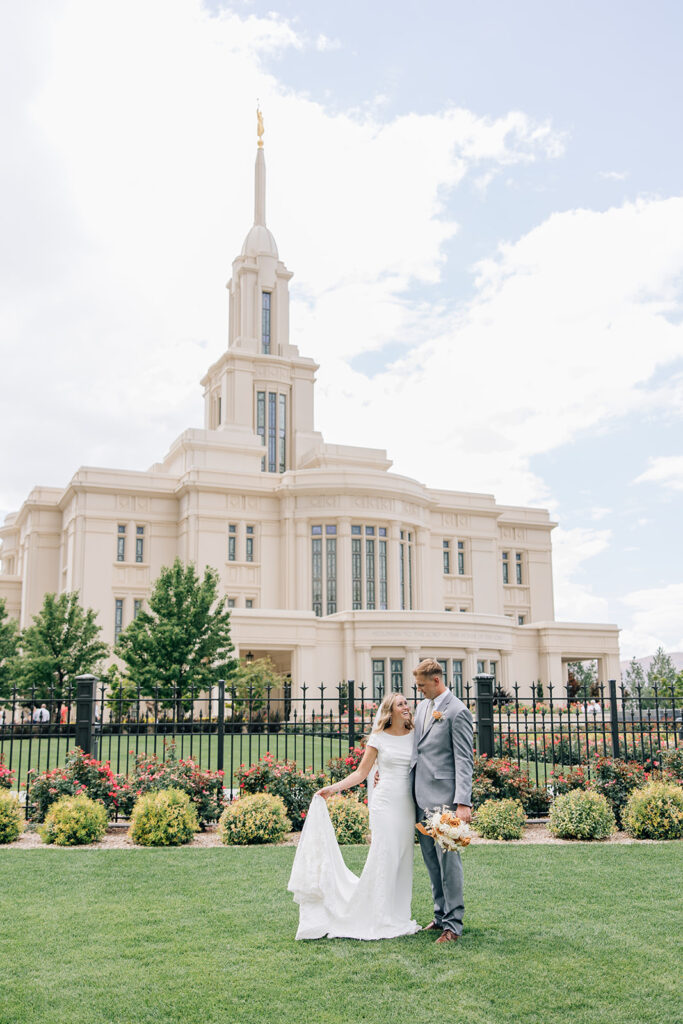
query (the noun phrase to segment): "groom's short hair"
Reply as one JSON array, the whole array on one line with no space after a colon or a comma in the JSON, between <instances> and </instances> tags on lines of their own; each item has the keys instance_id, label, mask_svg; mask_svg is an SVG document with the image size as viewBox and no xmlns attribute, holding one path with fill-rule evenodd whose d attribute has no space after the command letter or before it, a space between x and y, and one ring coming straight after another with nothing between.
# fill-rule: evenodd
<instances>
[{"instance_id":1,"label":"groom's short hair","mask_svg":"<svg viewBox=\"0 0 683 1024\"><path fill-rule=\"evenodd\" d=\"M439 662L431 658L426 658L421 661L413 672L413 676L422 676L433 677L438 676L443 679L443 669Z\"/></svg>"}]
</instances>

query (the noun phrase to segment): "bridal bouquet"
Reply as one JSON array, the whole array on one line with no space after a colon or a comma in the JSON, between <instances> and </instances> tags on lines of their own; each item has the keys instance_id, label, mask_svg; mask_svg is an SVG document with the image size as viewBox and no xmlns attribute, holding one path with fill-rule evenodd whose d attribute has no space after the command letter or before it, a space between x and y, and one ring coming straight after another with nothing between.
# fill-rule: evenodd
<instances>
[{"instance_id":1,"label":"bridal bouquet","mask_svg":"<svg viewBox=\"0 0 683 1024\"><path fill-rule=\"evenodd\" d=\"M426 817L423 823L417 823L416 828L423 834L432 837L444 851L453 851L461 847L466 847L471 842L471 832L468 824L464 822L451 811L444 808L433 812Z\"/></svg>"}]
</instances>

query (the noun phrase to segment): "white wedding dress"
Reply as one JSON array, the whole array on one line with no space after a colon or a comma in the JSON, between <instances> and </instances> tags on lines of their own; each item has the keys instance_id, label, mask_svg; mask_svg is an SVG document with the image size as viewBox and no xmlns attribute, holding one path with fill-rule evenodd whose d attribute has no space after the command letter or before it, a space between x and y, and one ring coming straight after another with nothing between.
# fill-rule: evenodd
<instances>
[{"instance_id":1,"label":"white wedding dress","mask_svg":"<svg viewBox=\"0 0 683 1024\"><path fill-rule=\"evenodd\" d=\"M370 803L370 825L372 838L367 860L360 878L348 869L344 863L324 799L318 796L313 798L304 826L294 862L288 886L300 908L299 927L295 939L317 939L325 936L372 940L396 937L417 932L420 928L410 915L411 908L415 823L415 810L410 781L410 768L413 746L413 732L398 737L382 732L372 733L366 744L377 749L377 763L380 779L373 791Z\"/></svg>"}]
</instances>

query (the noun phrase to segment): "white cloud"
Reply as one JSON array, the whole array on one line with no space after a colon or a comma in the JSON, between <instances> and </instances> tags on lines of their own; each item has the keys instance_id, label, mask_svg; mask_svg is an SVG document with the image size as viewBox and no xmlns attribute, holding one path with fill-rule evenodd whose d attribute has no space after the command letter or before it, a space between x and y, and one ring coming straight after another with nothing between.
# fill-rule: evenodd
<instances>
[{"instance_id":1,"label":"white cloud","mask_svg":"<svg viewBox=\"0 0 683 1024\"><path fill-rule=\"evenodd\" d=\"M556 618L561 621L592 622L610 622L607 601L595 593L593 583L590 578L590 570L584 564L608 548L611 538L611 531L579 528L565 529L558 527L553 533L553 568L556 600L555 605Z\"/></svg>"},{"instance_id":2,"label":"white cloud","mask_svg":"<svg viewBox=\"0 0 683 1024\"><path fill-rule=\"evenodd\" d=\"M632 482L637 483L657 483L667 488L677 491L683 491L683 456L661 456L649 459L649 467Z\"/></svg>"},{"instance_id":3,"label":"white cloud","mask_svg":"<svg viewBox=\"0 0 683 1024\"><path fill-rule=\"evenodd\" d=\"M598 177L604 179L617 181L621 181L625 180L628 176L628 172L610 171L602 171L598 173Z\"/></svg>"},{"instance_id":4,"label":"white cloud","mask_svg":"<svg viewBox=\"0 0 683 1024\"><path fill-rule=\"evenodd\" d=\"M669 651L683 651L683 583L674 583L662 587L637 590L623 597L622 602L631 615L631 622L629 628L623 631L621 637L621 650L622 658L642 657L653 654L660 645Z\"/></svg>"},{"instance_id":5,"label":"white cloud","mask_svg":"<svg viewBox=\"0 0 683 1024\"><path fill-rule=\"evenodd\" d=\"M182 428L203 422L198 379L226 345L227 302L223 285L251 221L256 97L264 110L269 181L268 218L286 261L296 272L292 311L293 334L305 353L325 359L328 384L336 379L356 390L358 377L338 364L355 354L397 339L416 345L443 332L444 312L406 299L407 287L438 282L444 268L444 245L458 229L444 207L447 194L469 174L557 155L563 142L551 128L515 111L501 118L483 118L458 108L380 121L377 107L331 116L323 107L283 87L263 66L264 56L317 44L281 18L208 13L198 0L123 0L114 6L91 0L66 0L61 5L11 7L0 32L0 56L7 80L4 134L15 142L0 174L7 217L4 236L12 240L0 258L0 311L4 332L3 412L21 442L0 458L0 507L15 507L34 483L64 484L80 463L143 468L159 458ZM332 404L322 417L338 440L347 440L347 413Z\"/></svg>"},{"instance_id":6,"label":"white cloud","mask_svg":"<svg viewBox=\"0 0 683 1024\"><path fill-rule=\"evenodd\" d=\"M326 432L356 443L379 432L396 459L397 470L436 485L495 492L501 500L516 503L546 501L546 487L529 471L529 460L630 412L656 410L671 393L672 381L655 388L646 384L658 368L678 358L683 347L683 330L663 315L680 301L683 275L683 198L631 203L600 213L581 209L554 215L516 242L502 245L496 255L478 265L475 297L467 307L421 310L409 305L388 328L370 331L370 347L381 347L382 341L419 338L407 355L371 382L343 364L357 348L356 338L364 336L353 305L337 309L329 347L320 339L319 320L312 315L306 342L321 360L322 428ZM315 312L325 312L326 296ZM383 412L378 429L377 404Z\"/></svg>"}]
</instances>

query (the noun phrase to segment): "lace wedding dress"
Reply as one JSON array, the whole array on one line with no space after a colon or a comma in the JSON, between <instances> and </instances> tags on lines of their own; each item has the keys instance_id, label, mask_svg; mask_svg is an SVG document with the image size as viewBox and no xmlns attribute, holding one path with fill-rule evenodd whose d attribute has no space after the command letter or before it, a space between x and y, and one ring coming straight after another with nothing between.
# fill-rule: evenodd
<instances>
[{"instance_id":1,"label":"lace wedding dress","mask_svg":"<svg viewBox=\"0 0 683 1024\"><path fill-rule=\"evenodd\" d=\"M345 866L323 797L314 796L305 822L288 886L301 910L296 939L316 939L325 936L372 940L395 937L420 931L419 925L410 917L414 850L415 810L410 781L410 765L413 747L413 733L395 736L383 732L371 734L366 745L377 748L377 762L380 780L373 791L370 806L370 824L372 839L366 863L360 878Z\"/></svg>"}]
</instances>

